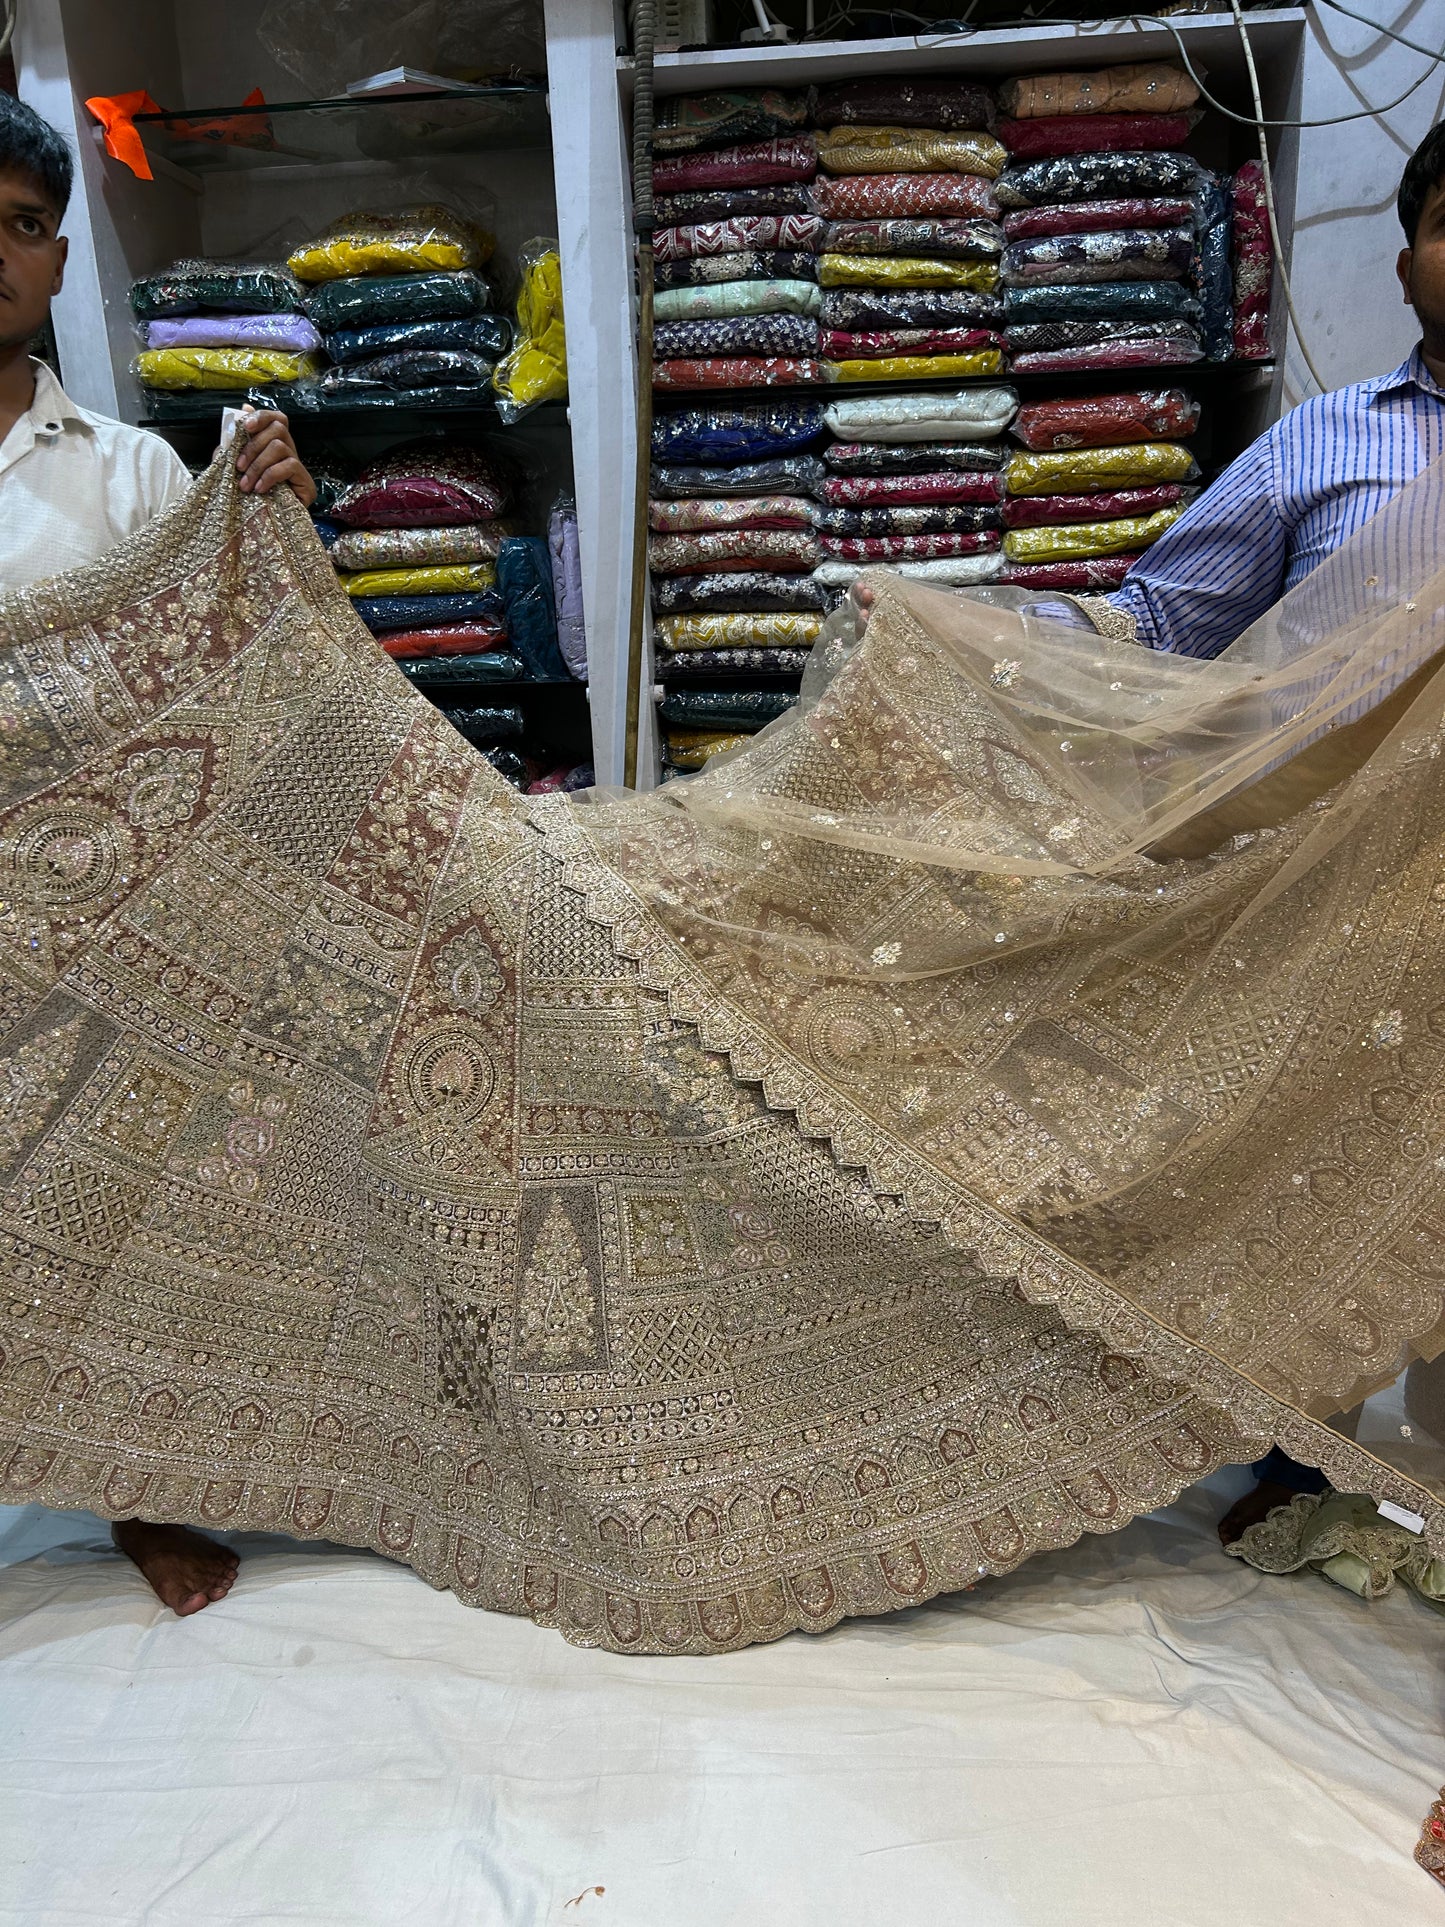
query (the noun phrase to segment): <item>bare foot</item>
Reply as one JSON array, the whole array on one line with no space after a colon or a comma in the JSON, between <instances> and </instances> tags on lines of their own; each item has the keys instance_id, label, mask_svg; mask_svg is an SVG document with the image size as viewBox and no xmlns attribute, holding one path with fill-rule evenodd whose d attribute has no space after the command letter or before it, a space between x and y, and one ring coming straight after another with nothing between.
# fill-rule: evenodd
<instances>
[{"instance_id":1,"label":"bare foot","mask_svg":"<svg viewBox=\"0 0 1445 1927\"><path fill-rule=\"evenodd\" d=\"M1235 1541L1251 1526L1265 1519L1272 1509L1289 1505L1295 1494L1294 1488L1272 1481L1261 1481L1238 1501L1219 1521L1218 1532L1222 1543L1227 1546Z\"/></svg>"},{"instance_id":2,"label":"bare foot","mask_svg":"<svg viewBox=\"0 0 1445 1927\"><path fill-rule=\"evenodd\" d=\"M232 1586L239 1566L239 1557L225 1547L186 1527L156 1524L134 1519L113 1524L111 1533L116 1547L134 1562L160 1600L180 1616L188 1616L223 1598Z\"/></svg>"}]
</instances>

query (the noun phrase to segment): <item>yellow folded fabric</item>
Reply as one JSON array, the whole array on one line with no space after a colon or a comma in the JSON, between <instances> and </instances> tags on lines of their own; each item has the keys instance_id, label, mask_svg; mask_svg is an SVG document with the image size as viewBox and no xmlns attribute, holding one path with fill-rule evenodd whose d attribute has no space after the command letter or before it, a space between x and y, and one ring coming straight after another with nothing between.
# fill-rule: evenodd
<instances>
[{"instance_id":1,"label":"yellow folded fabric","mask_svg":"<svg viewBox=\"0 0 1445 1927\"><path fill-rule=\"evenodd\" d=\"M712 756L750 742L751 738L748 734L697 730L669 730L665 739L668 762L678 768L688 770L700 769Z\"/></svg>"},{"instance_id":2,"label":"yellow folded fabric","mask_svg":"<svg viewBox=\"0 0 1445 1927\"><path fill-rule=\"evenodd\" d=\"M1008 163L1005 147L989 133L965 133L884 126L858 125L820 131L816 137L820 165L828 172L836 174L952 171L995 179Z\"/></svg>"},{"instance_id":3,"label":"yellow folded fabric","mask_svg":"<svg viewBox=\"0 0 1445 1927\"><path fill-rule=\"evenodd\" d=\"M496 585L496 569L491 563L477 563L364 570L340 575L339 579L348 594L355 597L366 597L439 593L467 593L491 589Z\"/></svg>"},{"instance_id":4,"label":"yellow folded fabric","mask_svg":"<svg viewBox=\"0 0 1445 1927\"><path fill-rule=\"evenodd\" d=\"M672 652L750 647L810 647L821 630L823 619L819 614L786 612L763 612L755 613L707 613L658 618L653 629L659 647Z\"/></svg>"},{"instance_id":5,"label":"yellow folded fabric","mask_svg":"<svg viewBox=\"0 0 1445 1927\"><path fill-rule=\"evenodd\" d=\"M517 303L518 343L493 371L492 386L502 401L503 418L509 421L537 404L567 396L567 360L560 255L556 248L533 242L523 251L524 273Z\"/></svg>"},{"instance_id":6,"label":"yellow folded fabric","mask_svg":"<svg viewBox=\"0 0 1445 1927\"><path fill-rule=\"evenodd\" d=\"M242 389L253 383L290 383L317 374L322 362L315 354L300 355L273 350L232 348L170 348L144 351L135 358L132 369L143 386L164 390Z\"/></svg>"},{"instance_id":7,"label":"yellow folded fabric","mask_svg":"<svg viewBox=\"0 0 1445 1927\"><path fill-rule=\"evenodd\" d=\"M869 360L846 360L832 362L834 378L839 381L880 381L936 376L970 377L995 375L1003 370L1003 356L999 350L982 350L955 355L898 356Z\"/></svg>"},{"instance_id":8,"label":"yellow folded fabric","mask_svg":"<svg viewBox=\"0 0 1445 1927\"><path fill-rule=\"evenodd\" d=\"M819 282L824 286L853 287L876 287L953 288L984 293L994 292L1000 286L1000 273L996 263L903 256L865 256L825 253L819 257Z\"/></svg>"},{"instance_id":9,"label":"yellow folded fabric","mask_svg":"<svg viewBox=\"0 0 1445 1927\"><path fill-rule=\"evenodd\" d=\"M492 234L444 207L429 204L390 214L362 212L346 216L290 255L288 265L297 278L312 284L362 274L411 273L433 270L454 271L479 268L491 257L495 244Z\"/></svg>"},{"instance_id":10,"label":"yellow folded fabric","mask_svg":"<svg viewBox=\"0 0 1445 1927\"><path fill-rule=\"evenodd\" d=\"M1031 527L1009 531L1002 542L1007 559L1018 562L1039 562L1117 554L1143 549L1159 539L1184 510L1177 505L1143 517L1114 518L1090 523Z\"/></svg>"},{"instance_id":11,"label":"yellow folded fabric","mask_svg":"<svg viewBox=\"0 0 1445 1927\"><path fill-rule=\"evenodd\" d=\"M1017 452L1010 458L1007 469L1007 493L1017 496L1060 493L1103 492L1148 483L1189 480L1196 471L1189 449L1178 443L1157 442L1043 453Z\"/></svg>"}]
</instances>

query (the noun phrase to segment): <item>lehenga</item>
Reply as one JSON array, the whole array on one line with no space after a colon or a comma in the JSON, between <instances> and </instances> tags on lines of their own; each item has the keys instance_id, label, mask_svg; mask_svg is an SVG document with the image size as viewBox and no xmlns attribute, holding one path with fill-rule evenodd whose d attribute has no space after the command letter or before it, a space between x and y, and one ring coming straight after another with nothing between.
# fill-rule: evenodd
<instances>
[{"instance_id":1,"label":"lehenga","mask_svg":"<svg viewBox=\"0 0 1445 1927\"><path fill-rule=\"evenodd\" d=\"M862 641L835 622L818 646L801 710L692 780L640 798L519 797L455 735L364 631L290 493L244 498L222 462L178 506L111 556L0 604L0 1022L0 1498L369 1545L460 1596L618 1651L715 1652L921 1601L1152 1509L1213 1468L1281 1444L1344 1487L1420 1514L1428 1547L1445 1551L1442 1451L1419 1436L1370 1453L1323 1422L1445 1342L1445 808L1440 475L1427 475L1217 663L1184 660L887 576Z\"/></svg>"}]
</instances>

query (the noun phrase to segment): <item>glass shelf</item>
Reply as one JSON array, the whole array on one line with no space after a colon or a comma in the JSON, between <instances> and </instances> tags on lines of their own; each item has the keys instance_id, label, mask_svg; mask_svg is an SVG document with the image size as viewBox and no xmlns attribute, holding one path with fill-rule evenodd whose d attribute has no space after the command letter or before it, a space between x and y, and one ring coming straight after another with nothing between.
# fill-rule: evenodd
<instances>
[{"instance_id":1,"label":"glass shelf","mask_svg":"<svg viewBox=\"0 0 1445 1927\"><path fill-rule=\"evenodd\" d=\"M546 88L541 82L509 82L486 87L359 99L348 97L192 109L135 115L134 119L148 152L194 173L324 166L394 158L550 146Z\"/></svg>"}]
</instances>

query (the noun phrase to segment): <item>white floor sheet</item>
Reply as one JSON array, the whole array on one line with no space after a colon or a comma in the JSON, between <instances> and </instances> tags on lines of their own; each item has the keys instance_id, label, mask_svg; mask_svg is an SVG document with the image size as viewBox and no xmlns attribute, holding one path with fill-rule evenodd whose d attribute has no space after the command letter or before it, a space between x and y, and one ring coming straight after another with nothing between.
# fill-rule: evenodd
<instances>
[{"instance_id":1,"label":"white floor sheet","mask_svg":"<svg viewBox=\"0 0 1445 1927\"><path fill-rule=\"evenodd\" d=\"M90 1515L0 1510L0 1922L11 1927L232 1927L232 1923L314 1923L316 1927L1063 1927L1354 1927L1445 1920L1445 1897L1410 1859L1422 1819L1445 1776L1439 1617L1408 1595L1368 1607L1316 1578L1268 1579L1220 1556L1212 1535L1226 1479L1162 1514L932 1606L718 1659L627 1659L580 1650L524 1621L472 1612L379 1557L244 1536L242 1574L230 1599L183 1623L163 1612Z\"/></svg>"}]
</instances>

